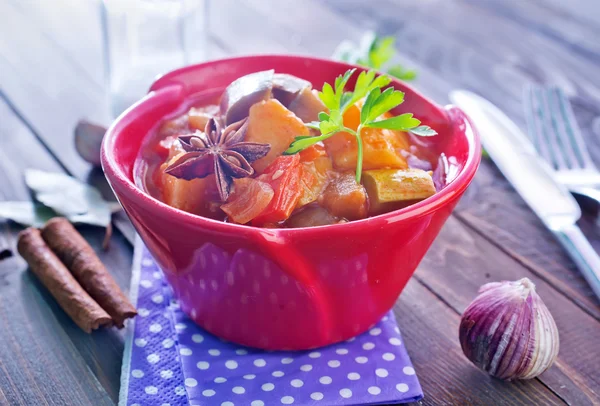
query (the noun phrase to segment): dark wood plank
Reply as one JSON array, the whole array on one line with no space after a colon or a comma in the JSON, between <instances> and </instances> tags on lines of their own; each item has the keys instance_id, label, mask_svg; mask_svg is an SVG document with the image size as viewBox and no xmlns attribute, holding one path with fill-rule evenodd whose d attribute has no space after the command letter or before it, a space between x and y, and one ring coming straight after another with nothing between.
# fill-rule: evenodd
<instances>
[{"instance_id":1,"label":"dark wood plank","mask_svg":"<svg viewBox=\"0 0 600 406\"><path fill-rule=\"evenodd\" d=\"M577 59L582 58L594 61L600 60L600 44L595 40L600 34L600 8L596 2L585 1L587 8L593 9L586 16L576 12L583 11L584 7L579 7L571 2L568 7L561 6L550 1L507 2L502 0L490 0L484 1L466 0L471 4L488 9L493 13L502 15L506 19L518 24L528 31L534 31L564 46L573 52L572 57Z\"/></svg>"},{"instance_id":2,"label":"dark wood plank","mask_svg":"<svg viewBox=\"0 0 600 406\"><path fill-rule=\"evenodd\" d=\"M535 274L563 293L596 319L600 321L600 306L591 289L574 264L551 234L537 217L533 216L526 204L507 183L497 169L491 165L482 165L473 184L457 208L456 215L464 222L478 231L481 236L491 241L528 268ZM592 220L588 219L584 223L587 235L596 249L600 252L600 230L596 227L589 227Z\"/></svg>"},{"instance_id":3,"label":"dark wood plank","mask_svg":"<svg viewBox=\"0 0 600 406\"><path fill-rule=\"evenodd\" d=\"M82 174L89 170L89 165L76 153L72 139L73 130L78 120L84 118L95 122L106 123L108 118L108 109L100 86L91 81L88 75L70 60L64 57L64 51L60 50L40 29L36 23L11 3L2 2L0 16L3 29L13 34L9 37L4 35L0 41L0 69L2 73L2 86L4 92L19 111L23 112L35 132L44 136L44 141L55 155L61 156L61 160L73 173ZM79 33L73 31L72 36L78 37Z\"/></svg>"},{"instance_id":4,"label":"dark wood plank","mask_svg":"<svg viewBox=\"0 0 600 406\"><path fill-rule=\"evenodd\" d=\"M421 403L428 405L563 405L564 401L547 390L545 386L537 380L512 383L503 382L492 378L475 367L464 357L457 338L458 327L460 318L455 312L443 303L422 284L414 278L407 285L394 309L403 337L404 343L409 352L426 396Z\"/></svg>"},{"instance_id":5,"label":"dark wood plank","mask_svg":"<svg viewBox=\"0 0 600 406\"><path fill-rule=\"evenodd\" d=\"M16 234L22 228L2 221L0 234L5 244L15 252L13 257L0 262L0 315L3 327L0 332L0 387L9 404L112 404L118 397L119 381L123 343L122 331L112 329L88 335L82 332L59 307L47 291L27 269L25 262L16 253ZM63 170L4 101L0 97L0 185L0 200L26 200L30 198L22 177L25 167L58 172ZM121 287L127 291L130 275L131 249L122 236L113 235L110 250L104 253L100 248L104 231L94 227L84 227L79 230L96 250Z\"/></svg>"},{"instance_id":6,"label":"dark wood plank","mask_svg":"<svg viewBox=\"0 0 600 406\"><path fill-rule=\"evenodd\" d=\"M81 78L90 80L88 86L102 93L105 83L105 73L100 12L102 1L79 1L59 0L53 1L53 7L46 6L42 0L5 0L5 8L11 5L10 15L25 16L31 23L37 27L37 31L42 38L43 43L51 45L51 49L57 58L63 59L69 66Z\"/></svg>"},{"instance_id":7,"label":"dark wood plank","mask_svg":"<svg viewBox=\"0 0 600 406\"><path fill-rule=\"evenodd\" d=\"M600 403L600 377L596 360L600 358L600 324L591 316L581 311L576 305L560 292L509 256L499 255L497 247L452 217L446 224L416 273L416 277L452 307L457 314L461 313L476 295L479 287L488 282L503 280L516 280L526 276L535 283L538 292L552 313L559 329L561 348L557 361L554 366L538 378L571 405L590 405Z\"/></svg>"}]
</instances>

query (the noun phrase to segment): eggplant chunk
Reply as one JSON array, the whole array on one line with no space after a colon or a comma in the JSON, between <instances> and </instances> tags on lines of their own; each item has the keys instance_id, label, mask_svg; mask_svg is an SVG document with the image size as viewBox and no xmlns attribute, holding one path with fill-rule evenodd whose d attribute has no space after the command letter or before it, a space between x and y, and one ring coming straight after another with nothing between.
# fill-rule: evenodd
<instances>
[{"instance_id":1,"label":"eggplant chunk","mask_svg":"<svg viewBox=\"0 0 600 406\"><path fill-rule=\"evenodd\" d=\"M305 207L300 210L295 212L285 223L286 226L291 228L310 227L334 224L340 222L340 218L336 217L331 214L324 208L318 205L313 204Z\"/></svg>"},{"instance_id":2,"label":"eggplant chunk","mask_svg":"<svg viewBox=\"0 0 600 406\"><path fill-rule=\"evenodd\" d=\"M319 199L319 204L328 210L332 215L350 220L356 220L366 218L368 213L368 204L367 195L363 186L356 181L354 172L340 173L337 177L331 180Z\"/></svg>"},{"instance_id":3,"label":"eggplant chunk","mask_svg":"<svg viewBox=\"0 0 600 406\"><path fill-rule=\"evenodd\" d=\"M312 86L310 82L292 75L288 74L276 73L273 78L273 89L272 93L273 97L280 101L287 108L294 99L305 89L311 90Z\"/></svg>"},{"instance_id":4,"label":"eggplant chunk","mask_svg":"<svg viewBox=\"0 0 600 406\"><path fill-rule=\"evenodd\" d=\"M303 122L307 123L318 120L318 114L321 112L326 112L327 108L319 98L316 91L312 90L309 88L305 88L299 92L295 99L290 103L288 108L300 118Z\"/></svg>"},{"instance_id":5,"label":"eggplant chunk","mask_svg":"<svg viewBox=\"0 0 600 406\"><path fill-rule=\"evenodd\" d=\"M369 199L369 215L375 215L380 214L402 208L431 196L435 194L436 190L430 173L419 169L380 169L376 170L363 171L362 182L367 192Z\"/></svg>"},{"instance_id":6,"label":"eggplant chunk","mask_svg":"<svg viewBox=\"0 0 600 406\"><path fill-rule=\"evenodd\" d=\"M247 117L251 106L258 102L269 99L272 93L274 76L274 70L268 70L249 74L239 78L230 84L225 90L221 98L220 107L221 114L224 115L225 119L227 125L243 119Z\"/></svg>"}]
</instances>

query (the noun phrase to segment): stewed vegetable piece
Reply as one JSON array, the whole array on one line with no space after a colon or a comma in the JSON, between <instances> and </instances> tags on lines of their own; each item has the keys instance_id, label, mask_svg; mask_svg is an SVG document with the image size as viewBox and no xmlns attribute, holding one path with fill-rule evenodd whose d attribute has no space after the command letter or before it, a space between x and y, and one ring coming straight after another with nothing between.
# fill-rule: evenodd
<instances>
[{"instance_id":1,"label":"stewed vegetable piece","mask_svg":"<svg viewBox=\"0 0 600 406\"><path fill-rule=\"evenodd\" d=\"M368 214L368 203L366 191L361 184L356 183L352 172L346 172L340 174L331 180L321 197L320 201L321 205L331 212L333 215L351 220L356 220L366 218Z\"/></svg>"},{"instance_id":2,"label":"stewed vegetable piece","mask_svg":"<svg viewBox=\"0 0 600 406\"><path fill-rule=\"evenodd\" d=\"M270 144L271 148L269 153L265 157L258 160L253 164L254 169L260 173L285 151L296 136L303 135L308 135L308 130L302 121L286 108L276 99L271 99L254 104L250 109L248 129L246 137L246 141L250 142L265 143Z\"/></svg>"},{"instance_id":3,"label":"stewed vegetable piece","mask_svg":"<svg viewBox=\"0 0 600 406\"><path fill-rule=\"evenodd\" d=\"M253 220L253 224L258 226L266 224L271 224L283 221L289 217L296 206L301 193L300 182L302 171L298 154L291 156L280 156L270 165L264 171L257 179L270 185L274 192L273 198L269 204L260 215Z\"/></svg>"},{"instance_id":4,"label":"stewed vegetable piece","mask_svg":"<svg viewBox=\"0 0 600 406\"><path fill-rule=\"evenodd\" d=\"M368 194L370 203L369 214L374 215L392 211L409 205L431 196L436 193L432 178L429 173L419 169L380 169L378 170L370 170L363 173L363 183Z\"/></svg>"},{"instance_id":5,"label":"stewed vegetable piece","mask_svg":"<svg viewBox=\"0 0 600 406\"><path fill-rule=\"evenodd\" d=\"M273 198L274 194L273 188L269 184L253 178L241 178L234 181L235 188L227 203L223 204L221 208L228 216L231 221L240 224L246 224L263 212L269 204Z\"/></svg>"}]
</instances>

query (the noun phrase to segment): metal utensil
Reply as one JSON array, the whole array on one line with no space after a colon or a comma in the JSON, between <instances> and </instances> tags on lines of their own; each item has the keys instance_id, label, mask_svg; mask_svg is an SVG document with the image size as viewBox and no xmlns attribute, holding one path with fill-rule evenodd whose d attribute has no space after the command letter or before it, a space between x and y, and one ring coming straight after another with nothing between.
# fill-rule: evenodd
<instances>
[{"instance_id":1,"label":"metal utensil","mask_svg":"<svg viewBox=\"0 0 600 406\"><path fill-rule=\"evenodd\" d=\"M532 85L526 88L524 93L526 118L527 118L529 136L540 156L544 158L555 172L555 177L557 181L567 186L570 191L590 198L600 204L600 171L593 163L572 110L570 102L562 90L557 87L544 87Z\"/></svg>"},{"instance_id":2,"label":"metal utensil","mask_svg":"<svg viewBox=\"0 0 600 406\"><path fill-rule=\"evenodd\" d=\"M483 145L494 162L548 229L552 231L577 265L595 293L600 299L600 258L576 224L581 215L581 210L567 188L554 179L552 170L539 156L531 142L508 117L490 102L468 91L458 90L450 93L450 99L468 115L481 135Z\"/></svg>"}]
</instances>

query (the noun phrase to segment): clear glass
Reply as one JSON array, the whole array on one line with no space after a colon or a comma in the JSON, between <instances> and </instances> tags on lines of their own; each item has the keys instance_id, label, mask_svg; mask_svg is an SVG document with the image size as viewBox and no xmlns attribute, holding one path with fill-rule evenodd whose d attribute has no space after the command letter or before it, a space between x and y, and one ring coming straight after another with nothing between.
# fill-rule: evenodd
<instances>
[{"instance_id":1,"label":"clear glass","mask_svg":"<svg viewBox=\"0 0 600 406\"><path fill-rule=\"evenodd\" d=\"M102 0L102 8L106 69L111 114L115 117L143 96L157 76L173 69L192 63L200 62L206 58L208 0Z\"/></svg>"}]
</instances>

